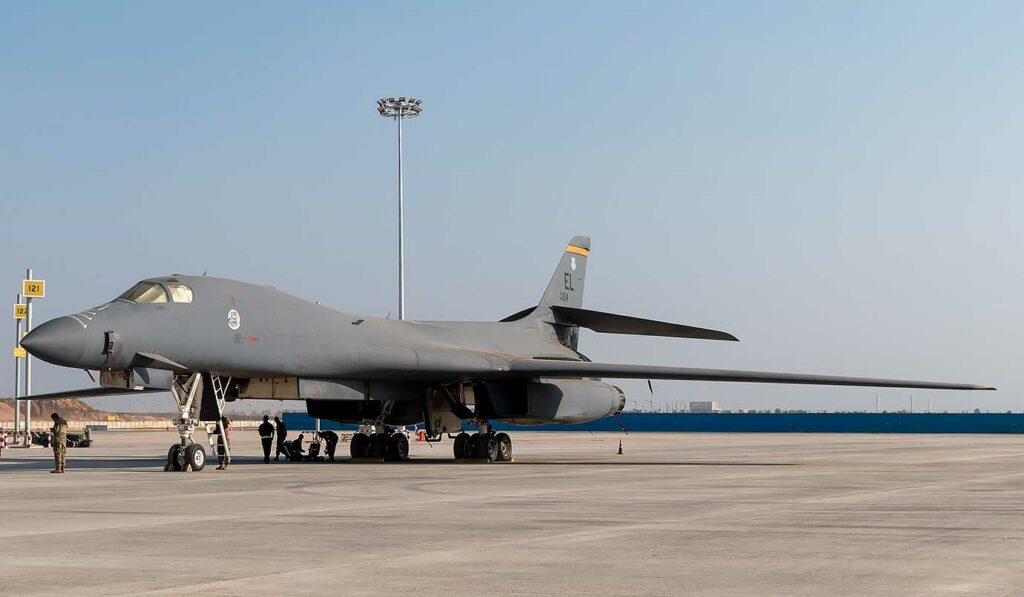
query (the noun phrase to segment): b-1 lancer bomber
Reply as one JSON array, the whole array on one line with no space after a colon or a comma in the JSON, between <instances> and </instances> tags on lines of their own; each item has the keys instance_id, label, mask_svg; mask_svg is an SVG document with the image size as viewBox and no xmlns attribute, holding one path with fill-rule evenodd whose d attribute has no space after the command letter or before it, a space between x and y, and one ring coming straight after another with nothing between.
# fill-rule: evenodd
<instances>
[{"instance_id":1,"label":"b-1 lancer bomber","mask_svg":"<svg viewBox=\"0 0 1024 597\"><path fill-rule=\"evenodd\" d=\"M580 327L606 333L733 341L737 338L725 332L585 309L582 302L591 239L579 235L569 242L539 303L497 322L406 321L349 314L263 286L220 278L176 275L143 280L109 303L44 323L23 338L22 346L33 355L56 365L100 371L100 387L33 396L29 399L99 396L170 391L179 408L179 441L168 451L168 468L199 470L205 462L205 450L191 435L204 422L219 422L225 402L241 399L303 400L309 416L326 420L362 424L374 432L355 434L350 444L352 456L400 460L408 458L408 439L392 427L423 424L429 442L454 436L454 457L507 461L513 457L510 435L493 431L492 421L520 424L581 423L620 413L626 401L622 390L601 378L622 378L970 390L993 389L967 384L593 362L578 350ZM219 434L219 423L210 423L206 431ZM465 422L475 425L478 431L467 434Z\"/></svg>"}]
</instances>

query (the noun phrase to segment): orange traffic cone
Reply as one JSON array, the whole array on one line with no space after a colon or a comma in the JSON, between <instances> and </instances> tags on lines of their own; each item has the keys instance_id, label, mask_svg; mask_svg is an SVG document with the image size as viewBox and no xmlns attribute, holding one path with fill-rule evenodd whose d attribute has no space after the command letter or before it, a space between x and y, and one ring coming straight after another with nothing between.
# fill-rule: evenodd
<instances>
[{"instance_id":1,"label":"orange traffic cone","mask_svg":"<svg viewBox=\"0 0 1024 597\"><path fill-rule=\"evenodd\" d=\"M622 441L620 438L617 454L620 455L622 455L623 454L623 450Z\"/></svg>"}]
</instances>

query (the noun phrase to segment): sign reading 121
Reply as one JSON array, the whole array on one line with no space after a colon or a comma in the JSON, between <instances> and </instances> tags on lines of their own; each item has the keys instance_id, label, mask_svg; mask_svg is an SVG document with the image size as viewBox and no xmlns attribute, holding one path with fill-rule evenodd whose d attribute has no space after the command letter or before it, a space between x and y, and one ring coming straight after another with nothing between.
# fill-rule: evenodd
<instances>
[{"instance_id":1,"label":"sign reading 121","mask_svg":"<svg viewBox=\"0 0 1024 597\"><path fill-rule=\"evenodd\" d=\"M23 280L23 295L27 298L45 298L45 280Z\"/></svg>"}]
</instances>

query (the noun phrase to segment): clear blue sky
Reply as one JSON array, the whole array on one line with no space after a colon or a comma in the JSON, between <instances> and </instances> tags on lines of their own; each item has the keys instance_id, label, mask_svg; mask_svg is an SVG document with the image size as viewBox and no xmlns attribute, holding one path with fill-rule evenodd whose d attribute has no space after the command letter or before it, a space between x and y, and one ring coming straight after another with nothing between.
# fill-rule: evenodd
<instances>
[{"instance_id":1,"label":"clear blue sky","mask_svg":"<svg viewBox=\"0 0 1024 597\"><path fill-rule=\"evenodd\" d=\"M968 381L999 386L1000 393L913 393L936 409L1022 409L1022 294L1024 138L1024 8L1018 3L623 2L597 3L274 3L8 3L0 20L0 194L7 233L0 237L0 280L13 299L26 266L49 281L49 296L36 309L37 322L104 302L145 276L201 272L264 283L347 310L381 316L396 311L395 130L373 110L376 97L405 94L424 98L424 115L406 128L408 314L409 318L495 320L536 302L567 239L580 232L594 238L585 301L588 307L729 330L741 344L583 334L581 349L596 360ZM657 401L719 399L729 408L873 408L876 390L655 382ZM89 385L85 375L41 364L35 369L38 392ZM906 407L908 392L880 390L884 408ZM0 369L0 394L10 393L13 364ZM626 382L629 397L648 399L645 382Z\"/></svg>"}]
</instances>

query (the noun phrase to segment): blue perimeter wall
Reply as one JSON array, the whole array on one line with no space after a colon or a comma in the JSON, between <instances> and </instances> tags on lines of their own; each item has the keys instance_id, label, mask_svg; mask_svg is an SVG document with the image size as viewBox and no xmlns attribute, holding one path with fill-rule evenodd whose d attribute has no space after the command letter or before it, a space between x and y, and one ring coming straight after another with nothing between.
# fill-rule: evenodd
<instances>
[{"instance_id":1,"label":"blue perimeter wall","mask_svg":"<svg viewBox=\"0 0 1024 597\"><path fill-rule=\"evenodd\" d=\"M577 425L553 424L534 426L523 426L495 423L494 428L504 430L541 431L621 431L623 427L630 432L745 432L768 433L789 432L814 433L1024 433L1024 414L988 413L981 414L965 413L745 413L623 413L617 416ZM292 431L315 429L315 420L303 413L289 412L284 414L284 422ZM356 425L322 421L321 429L356 430Z\"/></svg>"}]
</instances>

